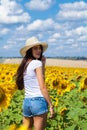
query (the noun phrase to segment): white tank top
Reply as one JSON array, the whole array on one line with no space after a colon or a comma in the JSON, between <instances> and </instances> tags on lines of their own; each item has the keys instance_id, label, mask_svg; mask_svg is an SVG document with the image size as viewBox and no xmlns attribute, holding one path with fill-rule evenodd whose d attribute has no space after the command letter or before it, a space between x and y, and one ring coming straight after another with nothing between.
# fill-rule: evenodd
<instances>
[{"instance_id":1,"label":"white tank top","mask_svg":"<svg viewBox=\"0 0 87 130\"><path fill-rule=\"evenodd\" d=\"M41 92L40 88L36 75L35 69L42 66L42 62L38 60L32 60L28 65L25 72L24 73L24 78L23 76L24 80L24 84L25 94L25 98L39 97L43 97L43 96Z\"/></svg>"}]
</instances>

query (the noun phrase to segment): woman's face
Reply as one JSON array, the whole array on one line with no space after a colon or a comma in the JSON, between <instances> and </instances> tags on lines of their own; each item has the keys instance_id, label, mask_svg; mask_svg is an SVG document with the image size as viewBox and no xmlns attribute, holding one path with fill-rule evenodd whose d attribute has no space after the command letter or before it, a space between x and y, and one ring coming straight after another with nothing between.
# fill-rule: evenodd
<instances>
[{"instance_id":1,"label":"woman's face","mask_svg":"<svg viewBox=\"0 0 87 130\"><path fill-rule=\"evenodd\" d=\"M40 58L42 52L41 47L40 45L36 45L38 46L34 46L32 49L32 51L33 57L35 57L36 59Z\"/></svg>"}]
</instances>

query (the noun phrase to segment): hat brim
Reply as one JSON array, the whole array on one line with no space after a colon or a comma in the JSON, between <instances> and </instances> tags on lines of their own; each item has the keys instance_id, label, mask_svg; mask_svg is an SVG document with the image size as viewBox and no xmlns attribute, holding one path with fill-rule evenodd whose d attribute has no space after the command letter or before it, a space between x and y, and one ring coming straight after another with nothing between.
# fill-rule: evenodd
<instances>
[{"instance_id":1,"label":"hat brim","mask_svg":"<svg viewBox=\"0 0 87 130\"><path fill-rule=\"evenodd\" d=\"M42 45L43 49L43 52L45 52L48 47L48 44L46 43L35 43L35 44L28 46L24 46L26 47L21 48L20 53L23 57L26 55L26 51L33 47L38 45Z\"/></svg>"}]
</instances>

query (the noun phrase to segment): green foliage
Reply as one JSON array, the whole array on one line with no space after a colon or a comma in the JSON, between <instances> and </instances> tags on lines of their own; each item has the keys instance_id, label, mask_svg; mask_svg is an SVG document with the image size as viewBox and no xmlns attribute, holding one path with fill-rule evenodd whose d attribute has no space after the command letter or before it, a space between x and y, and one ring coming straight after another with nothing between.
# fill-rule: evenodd
<instances>
[{"instance_id":1,"label":"green foliage","mask_svg":"<svg viewBox=\"0 0 87 130\"><path fill-rule=\"evenodd\" d=\"M24 96L24 92L22 91L17 90L14 94L14 95L8 108L9 109L4 109L0 114L0 130L7 130L5 129L9 127L7 126L10 126L12 124L16 124L18 126L21 124L22 120L22 104Z\"/></svg>"},{"instance_id":2,"label":"green foliage","mask_svg":"<svg viewBox=\"0 0 87 130\"><path fill-rule=\"evenodd\" d=\"M58 113L60 113L58 119L58 127L59 129L57 130L86 130L87 128L87 104L80 98L83 97L87 98L87 90L79 92L78 93L78 89L76 88L68 93L66 93L62 96L58 96L59 100ZM61 112L60 114L62 108L66 108L66 109L63 115L61 115Z\"/></svg>"},{"instance_id":3,"label":"green foliage","mask_svg":"<svg viewBox=\"0 0 87 130\"><path fill-rule=\"evenodd\" d=\"M58 95L56 90L50 91L49 91L51 96L53 97L52 100L53 104L55 104L56 100L57 97L58 99L58 106L54 107L55 111L55 118L53 120L49 119L49 114L51 113L48 113L47 125L45 130L86 130L87 128L87 90L81 91L79 93L78 88L78 84L77 87L71 91L66 93L62 96ZM7 130L6 128L12 124L16 124L17 126L21 125L22 121L22 104L24 96L24 91L17 90L14 95L12 99L9 107L7 108L9 109L4 109L0 114L0 130Z\"/></svg>"},{"instance_id":4,"label":"green foliage","mask_svg":"<svg viewBox=\"0 0 87 130\"><path fill-rule=\"evenodd\" d=\"M55 97L53 98L52 99L53 104L56 100L54 99L58 98L58 107L55 107L55 111L56 115L54 119L53 120L49 120L48 118L47 122L47 125L46 130L74 130L86 130L87 128L87 90L81 91L79 91L79 81L74 81L75 85L76 83L76 88L75 88L71 91L70 92L66 92L63 96L57 94L56 90L50 91L49 91L51 96Z\"/></svg>"}]
</instances>

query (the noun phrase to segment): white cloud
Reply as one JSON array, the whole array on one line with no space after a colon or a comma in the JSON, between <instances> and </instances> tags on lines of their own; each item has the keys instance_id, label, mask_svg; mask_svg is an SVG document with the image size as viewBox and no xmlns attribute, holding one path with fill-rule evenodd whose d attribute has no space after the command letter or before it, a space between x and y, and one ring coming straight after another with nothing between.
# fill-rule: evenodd
<instances>
[{"instance_id":1,"label":"white cloud","mask_svg":"<svg viewBox=\"0 0 87 130\"><path fill-rule=\"evenodd\" d=\"M68 37L72 36L72 34L70 30L65 30L65 35Z\"/></svg>"},{"instance_id":2,"label":"white cloud","mask_svg":"<svg viewBox=\"0 0 87 130\"><path fill-rule=\"evenodd\" d=\"M50 35L50 36L48 40L49 45L51 43L53 43L55 45L57 45L58 37L59 39L61 37L60 33L55 32L54 34Z\"/></svg>"},{"instance_id":3,"label":"white cloud","mask_svg":"<svg viewBox=\"0 0 87 130\"><path fill-rule=\"evenodd\" d=\"M24 22L28 22L30 19L30 17L28 13L27 12L23 12L23 10L21 6L14 1L6 0L1 0L0 11L0 23L13 23Z\"/></svg>"},{"instance_id":4,"label":"white cloud","mask_svg":"<svg viewBox=\"0 0 87 130\"><path fill-rule=\"evenodd\" d=\"M72 20L86 19L87 19L87 10L83 11L78 11L72 10L74 11L70 10L72 11L69 10L65 12L60 11L58 15L58 17L62 18L66 20L66 19L71 21Z\"/></svg>"},{"instance_id":5,"label":"white cloud","mask_svg":"<svg viewBox=\"0 0 87 130\"><path fill-rule=\"evenodd\" d=\"M52 0L31 0L30 2L26 3L26 6L31 10L48 10L46 9L50 8L50 6L55 2Z\"/></svg>"},{"instance_id":6,"label":"white cloud","mask_svg":"<svg viewBox=\"0 0 87 130\"><path fill-rule=\"evenodd\" d=\"M0 18L0 23L8 23L6 24L13 23L22 23L20 22L24 23L28 22L29 18L29 15L26 13L24 13L18 16L5 16Z\"/></svg>"},{"instance_id":7,"label":"white cloud","mask_svg":"<svg viewBox=\"0 0 87 130\"><path fill-rule=\"evenodd\" d=\"M11 49L15 49L18 43L16 42L16 38L14 41L14 38L13 40L11 36L7 41L5 45L3 45L3 48L7 50ZM19 39L20 39L20 38L19 37Z\"/></svg>"},{"instance_id":8,"label":"white cloud","mask_svg":"<svg viewBox=\"0 0 87 130\"><path fill-rule=\"evenodd\" d=\"M74 28L75 29L65 31L66 36L70 37L71 36L77 36L75 35L79 36L82 35L87 34L87 25L86 27L82 26L78 26L80 27Z\"/></svg>"},{"instance_id":9,"label":"white cloud","mask_svg":"<svg viewBox=\"0 0 87 130\"><path fill-rule=\"evenodd\" d=\"M85 35L83 35L79 37L78 41L83 42L81 41L86 42L87 42L87 34ZM86 43L83 44L86 45Z\"/></svg>"},{"instance_id":10,"label":"white cloud","mask_svg":"<svg viewBox=\"0 0 87 130\"><path fill-rule=\"evenodd\" d=\"M61 9L65 11L68 10L87 10L87 3L83 1L79 1L81 2L68 3L62 4L60 6Z\"/></svg>"},{"instance_id":11,"label":"white cloud","mask_svg":"<svg viewBox=\"0 0 87 130\"><path fill-rule=\"evenodd\" d=\"M11 49L11 48L14 46L10 44L8 45L4 45L3 48L7 50Z\"/></svg>"},{"instance_id":12,"label":"white cloud","mask_svg":"<svg viewBox=\"0 0 87 130\"><path fill-rule=\"evenodd\" d=\"M29 31L35 30L39 31L38 30L44 31L45 30L51 31L49 30L52 29L54 25L54 21L51 19L42 20L38 19L39 20L35 20L33 23L29 24L27 28Z\"/></svg>"},{"instance_id":13,"label":"white cloud","mask_svg":"<svg viewBox=\"0 0 87 130\"><path fill-rule=\"evenodd\" d=\"M49 46L47 52L46 51L47 56L65 56L86 55L87 53L86 53L84 53L84 49L86 52L87 46L87 3L80 1L82 2L77 2L62 4L60 5L60 9L57 15L58 17L58 19L56 19L56 15L55 13L52 20L52 18L48 18L49 16L46 18L43 17L43 20L41 19L42 17L40 16L39 15L39 19L34 19L33 15L32 16L32 21L28 21L30 20L29 12L26 12L24 11L25 7L23 10L24 5L21 6L20 3L23 1L21 0L17 0L21 2L16 3L16 0L6 0L1 0L0 11L0 22L3 23L16 23L20 22L22 24L14 24L11 26L6 24L1 24L0 27L0 33L2 42L0 43L0 47L3 46L4 50L10 53L10 56L12 53L8 50L13 50L11 51L17 50L13 53L17 54L15 52L19 51L19 48L23 46L24 45L27 38L35 35L36 36L40 39L47 42ZM42 10L46 10L47 9L51 6L52 0L50 0L49 6L43 6ZM48 1L46 0L39 0L38 10L40 9L39 4L41 7L41 3L46 2ZM31 1L27 3L34 2L37 4L37 0L31 0ZM6 38L2 37L2 35L6 35ZM35 4L34 7L37 7ZM30 11L32 15L32 11ZM27 8L26 11L28 11ZM79 21L74 21L77 20Z\"/></svg>"},{"instance_id":14,"label":"white cloud","mask_svg":"<svg viewBox=\"0 0 87 130\"><path fill-rule=\"evenodd\" d=\"M87 20L87 3L86 3L82 1L81 2L77 2L64 4L60 5L60 10L57 15L57 18L63 20L71 20L69 21L74 20L75 20L75 21L80 19L81 20Z\"/></svg>"},{"instance_id":15,"label":"white cloud","mask_svg":"<svg viewBox=\"0 0 87 130\"><path fill-rule=\"evenodd\" d=\"M0 30L0 35L4 35L8 33L10 30L6 28L4 28Z\"/></svg>"},{"instance_id":16,"label":"white cloud","mask_svg":"<svg viewBox=\"0 0 87 130\"><path fill-rule=\"evenodd\" d=\"M74 39L70 39L72 38L68 39L67 40L67 44L70 45L74 43Z\"/></svg>"},{"instance_id":17,"label":"white cloud","mask_svg":"<svg viewBox=\"0 0 87 130\"><path fill-rule=\"evenodd\" d=\"M75 43L74 45L73 43L71 47L75 48L79 46L78 43Z\"/></svg>"},{"instance_id":18,"label":"white cloud","mask_svg":"<svg viewBox=\"0 0 87 130\"><path fill-rule=\"evenodd\" d=\"M85 27L82 26L77 28L74 30L74 34L75 32L78 36L79 35L87 34L87 26Z\"/></svg>"},{"instance_id":19,"label":"white cloud","mask_svg":"<svg viewBox=\"0 0 87 130\"><path fill-rule=\"evenodd\" d=\"M61 34L60 36L60 33L55 33L54 35L53 33L53 38L60 38Z\"/></svg>"},{"instance_id":20,"label":"white cloud","mask_svg":"<svg viewBox=\"0 0 87 130\"><path fill-rule=\"evenodd\" d=\"M5 12L6 14L19 14L23 12L23 8L22 10L21 5L17 4L15 1L5 0L1 0L1 6L2 8ZM5 11L4 9L5 9L7 10Z\"/></svg>"},{"instance_id":21,"label":"white cloud","mask_svg":"<svg viewBox=\"0 0 87 130\"><path fill-rule=\"evenodd\" d=\"M51 43L55 43L56 41L56 39L51 37L51 35L49 39L48 40L49 45Z\"/></svg>"},{"instance_id":22,"label":"white cloud","mask_svg":"<svg viewBox=\"0 0 87 130\"><path fill-rule=\"evenodd\" d=\"M18 27L15 29L18 31L20 31L24 29L24 26L22 25Z\"/></svg>"}]
</instances>

